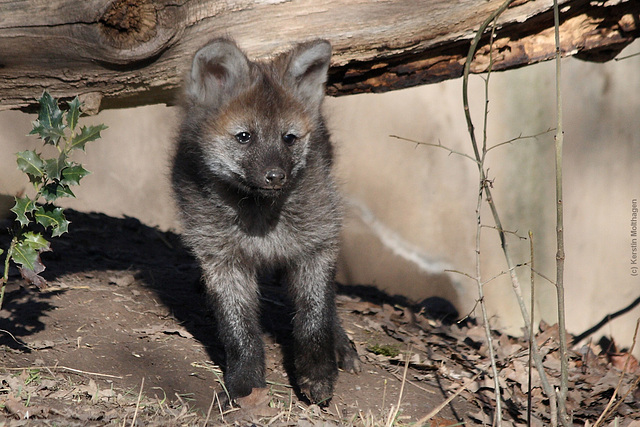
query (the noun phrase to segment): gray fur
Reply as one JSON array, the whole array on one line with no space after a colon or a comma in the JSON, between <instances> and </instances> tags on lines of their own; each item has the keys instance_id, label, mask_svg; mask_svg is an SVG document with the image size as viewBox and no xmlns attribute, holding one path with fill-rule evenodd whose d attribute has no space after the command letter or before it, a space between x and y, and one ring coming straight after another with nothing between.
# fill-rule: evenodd
<instances>
[{"instance_id":1,"label":"gray fur","mask_svg":"<svg viewBox=\"0 0 640 427\"><path fill-rule=\"evenodd\" d=\"M183 121L174 158L172 180L183 228L183 238L200 263L208 292L213 303L227 356L225 383L233 398L249 394L253 388L265 387L264 370L264 353L259 322L258 276L265 270L282 269L296 310L294 317L294 355L298 385L311 401L324 404L331 398L339 364L349 371L359 371L357 357L338 321L335 310L333 278L338 250L342 211L341 203L332 174L332 148L321 111L331 47L325 40L301 44L270 62L260 63L249 61L232 41L221 39L211 42L196 53L186 84Z\"/></svg>"}]
</instances>

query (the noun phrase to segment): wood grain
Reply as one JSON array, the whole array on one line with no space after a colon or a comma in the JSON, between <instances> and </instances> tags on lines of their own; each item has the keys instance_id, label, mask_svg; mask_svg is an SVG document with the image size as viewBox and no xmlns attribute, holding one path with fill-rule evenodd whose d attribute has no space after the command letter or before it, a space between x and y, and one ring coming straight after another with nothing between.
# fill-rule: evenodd
<instances>
[{"instance_id":1,"label":"wood grain","mask_svg":"<svg viewBox=\"0 0 640 427\"><path fill-rule=\"evenodd\" d=\"M387 91L459 77L470 41L481 22L501 4L502 0L211 0L0 0L0 109L33 109L37 98L45 88L57 97L69 98L79 93L92 111L156 103L172 103L179 91L181 79L195 51L213 37L228 36L235 38L252 58L265 58L286 49L297 41L324 37L333 43L334 53L328 88L329 95ZM564 54L601 61L610 59L640 34L640 2L636 0L585 1L564 0L562 4L562 49ZM548 59L554 55L551 0L519 0L499 19L493 57L495 70L518 67ZM489 62L489 50L486 44L479 51L472 68L473 72L484 72Z\"/></svg>"}]
</instances>

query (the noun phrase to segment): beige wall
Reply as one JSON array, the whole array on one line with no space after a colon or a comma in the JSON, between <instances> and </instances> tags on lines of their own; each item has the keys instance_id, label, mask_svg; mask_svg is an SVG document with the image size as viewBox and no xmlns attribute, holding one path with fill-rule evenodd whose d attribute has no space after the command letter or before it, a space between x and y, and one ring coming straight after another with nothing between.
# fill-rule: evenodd
<instances>
[{"instance_id":1,"label":"beige wall","mask_svg":"<svg viewBox=\"0 0 640 427\"><path fill-rule=\"evenodd\" d=\"M417 301L435 294L452 300L463 314L472 308L477 292L472 281L443 269L475 272L475 208L477 193L477 168L471 161L438 148L422 146L388 137L393 134L430 143L439 143L471 155L461 101L461 80L454 81L380 95L362 95L327 100L326 107L338 152L338 175L349 206L339 276L342 281L357 284L375 284L391 293L405 295ZM640 77L640 56L623 61L597 65L572 59L564 60L565 174L566 300L569 330L578 333L640 296L640 277L630 276L630 233L631 199L640 199ZM87 154L79 159L92 173L76 191L78 200L65 200L64 205L83 210L97 210L113 215L129 215L165 229L174 226L173 208L167 184L167 162L176 121L174 108L153 106L129 110L106 111L88 121L108 124L102 140L87 147ZM549 133L533 140L519 141L489 153L489 177L494 180L494 195L505 227L524 236L532 229L536 244L536 266L549 277L555 277L555 231L553 134ZM489 146L521 135L535 134L555 126L554 64L550 62L491 76L490 110L488 136ZM13 194L27 186L26 180L15 169L14 152L33 146L37 139L27 136L33 117L17 112L0 113L0 193ZM509 280L503 277L486 285L485 292L494 324L516 332L521 322ZM506 269L495 231L485 227L481 254L483 277L488 278ZM555 315L555 288L538 278L537 313L553 323ZM602 330L629 345L639 307ZM472 78L472 110L479 133L482 124L483 82L477 75ZM511 236L510 243L516 262L528 261L528 243ZM528 291L528 269L520 270L523 287ZM492 224L489 211L484 208L483 223ZM622 54L640 51L638 41Z\"/></svg>"}]
</instances>

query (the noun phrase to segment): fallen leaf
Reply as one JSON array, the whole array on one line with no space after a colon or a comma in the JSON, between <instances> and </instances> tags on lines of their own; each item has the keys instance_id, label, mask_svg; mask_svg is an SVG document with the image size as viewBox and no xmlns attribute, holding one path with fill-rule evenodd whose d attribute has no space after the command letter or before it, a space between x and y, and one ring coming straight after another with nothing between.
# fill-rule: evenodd
<instances>
[{"instance_id":1,"label":"fallen leaf","mask_svg":"<svg viewBox=\"0 0 640 427\"><path fill-rule=\"evenodd\" d=\"M3 404L6 411L20 419L29 419L37 417L41 417L45 416L48 412L48 410L44 408L36 406L25 406L20 399L16 398L13 394L9 394Z\"/></svg>"},{"instance_id":2,"label":"fallen leaf","mask_svg":"<svg viewBox=\"0 0 640 427\"><path fill-rule=\"evenodd\" d=\"M178 335L184 338L193 338L193 335L187 331L183 328L174 328L168 327L164 324L159 324L157 325L149 326L145 328L137 328L132 330L134 331L132 332L150 336L160 334Z\"/></svg>"},{"instance_id":3,"label":"fallen leaf","mask_svg":"<svg viewBox=\"0 0 640 427\"><path fill-rule=\"evenodd\" d=\"M252 388L252 393L247 396L235 399L236 405L240 407L240 410L233 413L231 419L236 420L244 420L262 417L272 417L278 414L281 410L269 406L271 398L268 394L269 389L265 388Z\"/></svg>"},{"instance_id":4,"label":"fallen leaf","mask_svg":"<svg viewBox=\"0 0 640 427\"><path fill-rule=\"evenodd\" d=\"M116 275L109 278L109 284L119 286L125 287L130 285L134 283L136 280L134 275L132 274L125 274L123 275Z\"/></svg>"},{"instance_id":5,"label":"fallen leaf","mask_svg":"<svg viewBox=\"0 0 640 427\"><path fill-rule=\"evenodd\" d=\"M40 350L44 349L53 348L55 344L53 341L49 340L38 340L31 342L27 343L30 349L35 350Z\"/></svg>"},{"instance_id":6,"label":"fallen leaf","mask_svg":"<svg viewBox=\"0 0 640 427\"><path fill-rule=\"evenodd\" d=\"M629 373L633 373L637 371L639 366L638 361L634 356L628 353L611 353L607 355L613 367L621 371L624 371ZM626 370L624 365L628 363Z\"/></svg>"},{"instance_id":7,"label":"fallen leaf","mask_svg":"<svg viewBox=\"0 0 640 427\"><path fill-rule=\"evenodd\" d=\"M456 420L451 420L440 417L433 417L430 421L430 427L441 427L456 426L460 423Z\"/></svg>"},{"instance_id":8,"label":"fallen leaf","mask_svg":"<svg viewBox=\"0 0 640 427\"><path fill-rule=\"evenodd\" d=\"M14 394L9 394L7 398L4 402L4 406L7 411L11 414L21 419L28 419L28 412L26 407L20 400L15 398Z\"/></svg>"}]
</instances>

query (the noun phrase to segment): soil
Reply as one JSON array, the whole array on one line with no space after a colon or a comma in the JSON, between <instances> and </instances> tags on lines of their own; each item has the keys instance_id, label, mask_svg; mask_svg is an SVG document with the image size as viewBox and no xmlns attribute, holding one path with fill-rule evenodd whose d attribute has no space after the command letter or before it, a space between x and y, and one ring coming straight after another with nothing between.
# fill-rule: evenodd
<instances>
[{"instance_id":1,"label":"soil","mask_svg":"<svg viewBox=\"0 0 640 427\"><path fill-rule=\"evenodd\" d=\"M435 408L435 416L418 424L437 426L490 423L496 409L484 330L471 319L450 326L444 320L454 309L439 299L418 306L368 286L339 286L337 302L342 322L358 351L363 368L359 376L341 371L333 399L325 409L306 402L291 379L290 332L291 310L277 282L262 287L264 337L267 355L268 389L258 390L229 410L221 407L215 395L223 392L221 380L225 354L218 341L214 322L201 288L199 267L174 234L147 227L134 218L115 218L100 214L67 211L71 232L52 240L52 251L42 255L48 286L40 291L26 284L12 267L0 319L0 402L3 408L0 425L364 425L414 425ZM615 361L594 346L571 355L572 381L569 408L577 423L594 422L613 394L634 387L613 415L623 416L624 426L640 418L640 407L633 396L637 374L628 362L626 375L615 369ZM527 343L495 331L494 338L497 346L505 425L526 425L527 389L523 382ZM554 385L558 376L555 363L557 330L545 325L538 336ZM548 402L534 381L532 425L549 424ZM0 224L0 247L8 247L8 220ZM438 410L445 399L461 388L462 393Z\"/></svg>"}]
</instances>

